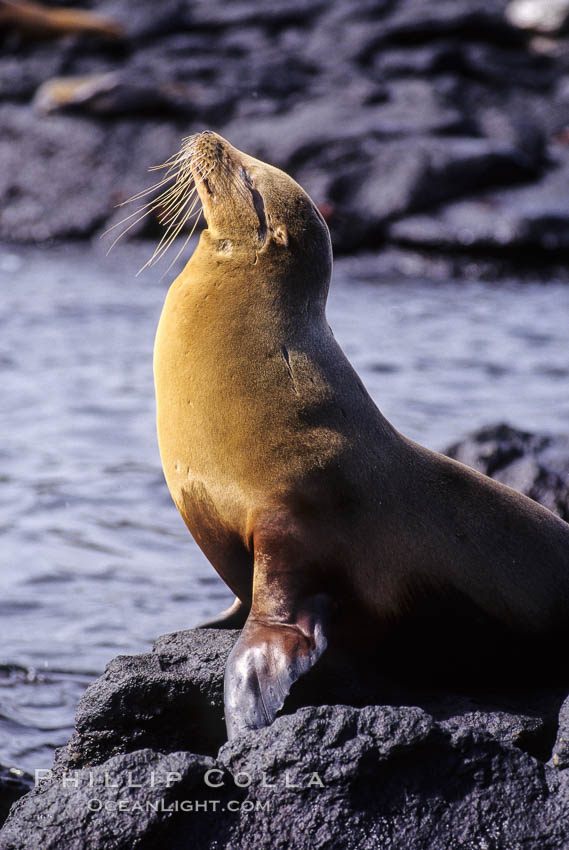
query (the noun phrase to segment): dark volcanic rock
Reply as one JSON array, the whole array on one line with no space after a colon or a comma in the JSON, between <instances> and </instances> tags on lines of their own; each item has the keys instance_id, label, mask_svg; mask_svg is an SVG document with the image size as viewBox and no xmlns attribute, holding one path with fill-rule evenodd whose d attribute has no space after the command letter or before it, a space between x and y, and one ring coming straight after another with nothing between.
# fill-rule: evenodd
<instances>
[{"instance_id":1,"label":"dark volcanic rock","mask_svg":"<svg viewBox=\"0 0 569 850\"><path fill-rule=\"evenodd\" d=\"M270 728L240 736L222 747L215 758L178 751L174 722L183 727L189 716L180 703L177 718L163 705L177 701L172 692L156 693L151 656L140 656L140 671L146 665L150 686L130 684L129 703L123 698L116 703L115 722L122 728L124 752L113 755L102 745L94 764L85 730L69 745L76 756L71 760L60 756L54 773L15 805L0 838L1 850L15 850L37 846L67 850L88 846L108 850L163 847L248 848L380 847L449 848L481 845L491 835L494 847L562 848L567 811L567 780L557 767L543 763L550 755L561 694L542 694L539 710L534 695L532 713L517 713L512 697L510 708L497 712L486 703L446 697L432 699L428 711L409 702L358 708L345 705L307 707L277 719ZM221 632L193 631L161 638L156 649L181 669L196 652L201 664L189 663L197 682L207 674L204 664L213 650L209 682L205 686L216 702L221 691L222 654L213 648L231 643ZM133 743L122 719L125 712L150 715L161 697L162 733L155 736L154 747L129 751ZM77 716L84 726L88 701L94 701L93 717L109 689L108 676L93 685ZM544 723L548 730L537 750L526 745ZM132 675L126 658L115 660L114 667ZM191 747L203 746L201 731L194 728ZM211 712L220 715L218 704Z\"/></svg>"},{"instance_id":2,"label":"dark volcanic rock","mask_svg":"<svg viewBox=\"0 0 569 850\"><path fill-rule=\"evenodd\" d=\"M413 263L427 274L457 264L467 274L466 248L496 275L529 268L519 249L541 250L537 261L557 275L555 251L562 252L567 242L565 212L559 209L560 187L567 180L561 151L569 124L569 64L559 25L548 28L549 40L535 39L521 21L529 4L536 21L565 14L538 0L440 0L429 5L422 0L360 0L331 4L313 0L296 0L281 7L271 3L165 0L161 2L116 0L111 12L125 31L113 41L74 36L49 44L23 44L16 32L4 32L0 72L0 99L20 103L21 115L3 111L0 134L1 196L0 240L31 241L88 236L117 221L113 204L144 188L146 168L177 151L180 137L205 128L221 131L234 144L291 172L314 196L329 221L335 248L343 252L411 246L416 253ZM160 155L148 154L140 140L148 131L152 123ZM108 5L96 0L83 0L81 6L105 13ZM150 234L148 229L135 226L128 235ZM77 116L76 124L65 120L62 109ZM553 172L547 165L548 158L561 162Z\"/></svg>"},{"instance_id":3,"label":"dark volcanic rock","mask_svg":"<svg viewBox=\"0 0 569 850\"><path fill-rule=\"evenodd\" d=\"M225 728L223 720L223 678L226 659L237 637L237 632L205 630L166 635L158 639L152 654L136 656L119 656L109 663L103 675L88 688L78 705L75 730L66 748L59 751L58 766L70 768L102 763L111 754L147 748L190 749L202 753L214 753L225 739Z\"/></svg>"},{"instance_id":4,"label":"dark volcanic rock","mask_svg":"<svg viewBox=\"0 0 569 850\"><path fill-rule=\"evenodd\" d=\"M569 768L569 696L564 702L560 709L558 731L556 740L553 751L552 761L555 766L561 769Z\"/></svg>"},{"instance_id":5,"label":"dark volcanic rock","mask_svg":"<svg viewBox=\"0 0 569 850\"><path fill-rule=\"evenodd\" d=\"M367 48L368 54L372 47L377 49L386 44L422 44L434 39L451 37L459 42L471 40L487 40L493 43L504 44L518 43L522 40L518 31L507 22L504 15L506 0L440 0L435 4L426 4L420 0L402 0L393 6L393 12L383 23L380 37Z\"/></svg>"},{"instance_id":6,"label":"dark volcanic rock","mask_svg":"<svg viewBox=\"0 0 569 850\"><path fill-rule=\"evenodd\" d=\"M88 236L102 227L103 222L128 215L132 210L123 211L117 216L114 207L141 187L137 162L138 156L155 164L164 161L179 145L179 132L164 124L121 121L107 128L99 127L84 117L67 115L36 116L20 106L0 106L0 239L37 242L60 237L74 238Z\"/></svg>"},{"instance_id":7,"label":"dark volcanic rock","mask_svg":"<svg viewBox=\"0 0 569 850\"><path fill-rule=\"evenodd\" d=\"M388 221L416 209L432 206L442 201L491 184L522 179L535 171L537 162L512 145L486 139L446 137L439 138L415 137L411 140L400 140L376 145L367 160L333 182L329 192L331 201L350 210L350 221L358 221L358 231L363 246L370 246L384 231ZM388 232L397 234L397 227L404 227L405 220L394 225Z\"/></svg>"},{"instance_id":8,"label":"dark volcanic rock","mask_svg":"<svg viewBox=\"0 0 569 850\"><path fill-rule=\"evenodd\" d=\"M109 663L104 674L87 689L78 706L75 730L67 746L58 751L55 768L59 771L102 763L110 755L142 748L175 750L190 749L203 754L214 754L225 739L223 712L223 682L227 657L239 633L235 631L202 630L195 629L163 636L157 640L151 655L120 656ZM533 753L548 752L556 733L557 711L562 695L556 690L531 695L526 692L504 699L498 696L450 694L434 687L415 688L411 697L407 685L380 674L364 660L358 665L352 655L336 656L332 659L326 655L319 664L296 684L285 704L284 711L290 713L305 705L335 704L342 703L358 707L387 702L405 705L410 698L451 729L465 724L474 729L488 731L503 743L515 743Z\"/></svg>"},{"instance_id":9,"label":"dark volcanic rock","mask_svg":"<svg viewBox=\"0 0 569 850\"><path fill-rule=\"evenodd\" d=\"M4 822L13 803L29 791L32 787L33 781L31 776L21 769L13 768L0 765L0 825Z\"/></svg>"},{"instance_id":10,"label":"dark volcanic rock","mask_svg":"<svg viewBox=\"0 0 569 850\"><path fill-rule=\"evenodd\" d=\"M561 145L557 151L558 159L538 185L484 193L474 199L457 201L435 212L401 219L390 226L389 237L400 244L451 250L488 251L537 250L544 254L565 252L569 246L569 208L567 202L567 192L569 185L569 156Z\"/></svg>"},{"instance_id":11,"label":"dark volcanic rock","mask_svg":"<svg viewBox=\"0 0 569 850\"><path fill-rule=\"evenodd\" d=\"M0 107L0 237L21 241L43 241L56 236L75 237L88 235L105 220L109 212L113 189L112 173L106 166L106 156L103 131L86 121L69 117L41 121L23 107Z\"/></svg>"},{"instance_id":12,"label":"dark volcanic rock","mask_svg":"<svg viewBox=\"0 0 569 850\"><path fill-rule=\"evenodd\" d=\"M235 846L378 848L383 847L444 848L478 846L487 835L494 834L495 847L515 846L517 842L528 841L527 847L556 846L554 833L563 835L562 824L544 824L538 812L545 809L550 797L543 768L516 748L502 747L487 737L463 731L451 736L419 708L373 708L355 709L341 706L302 710L290 718L283 718L261 733L233 741L222 748L217 759L235 775L237 771L264 776L278 788L278 807L270 817L254 812L249 819L236 824L232 836ZM272 801L275 790L252 788L248 796L254 800ZM282 788L284 774L288 773L301 790ZM315 775L322 780L323 788L308 785ZM514 786L520 790L515 800L510 795ZM554 801L560 815L564 804Z\"/></svg>"},{"instance_id":13,"label":"dark volcanic rock","mask_svg":"<svg viewBox=\"0 0 569 850\"><path fill-rule=\"evenodd\" d=\"M340 141L351 140L352 163L358 166L358 160L367 161L375 137L403 136L413 133L427 133L433 131L451 132L462 126L463 118L456 109L448 107L429 84L418 81L398 81L390 85L388 92L383 86L368 81L352 84L347 91L349 97L339 100L334 92L314 99L310 102L302 103L280 115L238 118L228 124L224 130L235 145L254 152L258 156L271 159L281 167L294 170L302 163L312 160L317 164L319 155L330 146ZM425 141L421 138L418 145Z\"/></svg>"},{"instance_id":14,"label":"dark volcanic rock","mask_svg":"<svg viewBox=\"0 0 569 850\"><path fill-rule=\"evenodd\" d=\"M214 99L198 80L192 84L174 79L162 74L156 75L150 79L135 66L126 71L98 74L75 78L56 78L42 85L38 90L34 99L34 106L39 113L61 111L76 112L98 117L163 115L177 115L206 124L232 113L232 98L222 94Z\"/></svg>"},{"instance_id":15,"label":"dark volcanic rock","mask_svg":"<svg viewBox=\"0 0 569 850\"><path fill-rule=\"evenodd\" d=\"M545 506L564 519L569 522L569 442L567 438L533 434L516 429L504 424L498 424L481 428L447 450L448 455L522 492Z\"/></svg>"},{"instance_id":16,"label":"dark volcanic rock","mask_svg":"<svg viewBox=\"0 0 569 850\"><path fill-rule=\"evenodd\" d=\"M181 794L204 798L207 789L203 783L203 775L213 764L213 759L182 752L165 754L144 749L113 757L102 766L70 773L67 781L44 781L14 807L11 817L0 839L2 849L40 847L44 850L79 850L86 847L112 850L158 846L172 813L167 810Z\"/></svg>"},{"instance_id":17,"label":"dark volcanic rock","mask_svg":"<svg viewBox=\"0 0 569 850\"><path fill-rule=\"evenodd\" d=\"M57 52L52 49L44 47L31 51L26 55L6 55L0 56L0 100L11 101L30 100L41 83L46 79L61 74L65 59L61 52Z\"/></svg>"}]
</instances>

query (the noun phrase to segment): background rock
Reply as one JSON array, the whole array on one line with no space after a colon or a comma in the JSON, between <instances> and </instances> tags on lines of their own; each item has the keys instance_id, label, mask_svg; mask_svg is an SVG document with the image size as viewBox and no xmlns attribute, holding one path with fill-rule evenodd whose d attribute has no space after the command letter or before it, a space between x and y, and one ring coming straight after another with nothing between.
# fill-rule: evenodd
<instances>
[{"instance_id":1,"label":"background rock","mask_svg":"<svg viewBox=\"0 0 569 850\"><path fill-rule=\"evenodd\" d=\"M448 448L446 454L522 492L545 506L565 520L569 522L569 442L567 438L532 434L503 424L484 427L470 434L466 439Z\"/></svg>"},{"instance_id":2,"label":"background rock","mask_svg":"<svg viewBox=\"0 0 569 850\"><path fill-rule=\"evenodd\" d=\"M46 42L28 42L10 26L3 29L0 65L0 97L4 102L0 127L0 239L21 242L90 236L119 221L113 205L146 186L146 169L176 151L181 137L205 127L223 132L233 143L284 168L299 179L326 213L337 252L374 251L391 253L404 243L423 269L422 255L467 268L474 256L493 263L492 274L524 269L530 259L545 277L562 275L555 253L564 250L568 237L564 193L567 188L566 148L569 123L569 63L561 25L547 28L548 40L533 38L542 25L526 30L529 5L536 19L553 14L553 7L538 0L448 0L429 5L420 0L391 0L328 4L313 0L296 0L282 8L266 3L180 2L105 3L90 0L79 5L114 16L124 34L110 41L84 34ZM154 233L158 224L150 219L148 227L135 227L128 235ZM153 138L156 146L140 145L144 137Z\"/></svg>"},{"instance_id":3,"label":"background rock","mask_svg":"<svg viewBox=\"0 0 569 850\"><path fill-rule=\"evenodd\" d=\"M555 33L564 29L569 21L569 2L565 0L513 0L509 4L506 11L507 18L516 26L527 29L535 30L544 33Z\"/></svg>"},{"instance_id":4,"label":"background rock","mask_svg":"<svg viewBox=\"0 0 569 850\"><path fill-rule=\"evenodd\" d=\"M438 248L453 252L464 250L475 252L510 253L516 249L525 252L530 263L535 261L535 251L539 254L561 255L569 245L569 208L566 197L569 180L569 157L564 149L560 149L558 162L551 163L549 172L538 185L484 193L474 200L455 202L429 214L404 218L391 225L389 235L395 241L408 246Z\"/></svg>"}]
</instances>

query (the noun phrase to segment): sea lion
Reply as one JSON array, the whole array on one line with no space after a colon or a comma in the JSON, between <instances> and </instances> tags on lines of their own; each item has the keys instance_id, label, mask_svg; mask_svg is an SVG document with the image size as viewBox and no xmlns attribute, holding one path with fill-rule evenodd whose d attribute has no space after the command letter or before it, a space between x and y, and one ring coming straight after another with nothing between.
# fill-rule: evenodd
<instances>
[{"instance_id":1,"label":"sea lion","mask_svg":"<svg viewBox=\"0 0 569 850\"><path fill-rule=\"evenodd\" d=\"M475 656L481 644L510 634L514 649L567 633L569 606L569 525L527 497L463 465L405 438L382 415L334 338L324 315L333 259L328 228L314 203L296 182L280 170L240 152L216 133L206 132L188 140L184 156L172 161L183 175L176 185L179 199L193 179L207 223L195 252L168 292L157 331L154 358L159 446L166 480L177 507L198 544L237 598L233 606L211 625L245 626L226 664L225 709L228 735L270 724L294 681L312 667L326 649L351 644L357 654L365 650L393 656L408 625L414 652L437 630L443 654L466 635ZM489 650L503 659L502 642Z\"/></svg>"},{"instance_id":2,"label":"sea lion","mask_svg":"<svg viewBox=\"0 0 569 850\"><path fill-rule=\"evenodd\" d=\"M44 5L26 0L0 0L0 30L5 29L14 30L26 38L34 40L54 39L69 35L88 35L114 39L123 37L123 28L118 22L108 17L84 10L73 8Z\"/></svg>"}]
</instances>

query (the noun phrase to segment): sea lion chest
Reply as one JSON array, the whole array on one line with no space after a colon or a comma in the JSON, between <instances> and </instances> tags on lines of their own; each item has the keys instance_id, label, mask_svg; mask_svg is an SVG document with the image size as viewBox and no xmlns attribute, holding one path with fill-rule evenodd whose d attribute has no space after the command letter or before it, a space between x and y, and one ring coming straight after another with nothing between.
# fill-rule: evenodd
<instances>
[{"instance_id":1,"label":"sea lion chest","mask_svg":"<svg viewBox=\"0 0 569 850\"><path fill-rule=\"evenodd\" d=\"M229 426L236 418L239 365L237 357L231 365L227 359L227 348L231 334L231 321L225 335L220 332L221 325L226 323L220 313L220 305L207 302L220 299L215 286L204 286L199 279L192 281L184 274L174 282L167 295L158 326L154 350L154 367L158 441L165 477L173 498L194 536L201 530L222 525L237 527L243 525L246 508L246 497L237 484L231 468L228 440L234 429Z\"/></svg>"}]
</instances>

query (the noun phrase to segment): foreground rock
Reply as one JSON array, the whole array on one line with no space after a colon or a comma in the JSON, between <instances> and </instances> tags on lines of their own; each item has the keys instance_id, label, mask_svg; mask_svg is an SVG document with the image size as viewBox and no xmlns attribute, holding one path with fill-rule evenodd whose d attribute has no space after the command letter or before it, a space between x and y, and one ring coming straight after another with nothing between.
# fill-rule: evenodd
<instances>
[{"instance_id":1,"label":"foreground rock","mask_svg":"<svg viewBox=\"0 0 569 850\"><path fill-rule=\"evenodd\" d=\"M13 803L31 789L33 784L32 777L23 770L11 767L6 767L0 764L0 825L5 820Z\"/></svg>"},{"instance_id":2,"label":"foreground rock","mask_svg":"<svg viewBox=\"0 0 569 850\"><path fill-rule=\"evenodd\" d=\"M237 637L237 631L192 630L159 637L151 654L117 657L86 691L78 707L75 732L37 788L17 802L0 836L0 850L21 850L36 846L51 850L169 848L342 848L406 847L443 850L459 847L526 848L530 850L559 850L566 847L569 804L569 678L566 686L454 693L431 684L411 686L404 670L396 680L378 665L357 664L351 656L330 661L326 657L294 686L281 715L269 728L226 742L223 715L223 678L226 659ZM448 453L528 493L567 518L569 442L498 425L480 429Z\"/></svg>"},{"instance_id":3,"label":"foreground rock","mask_svg":"<svg viewBox=\"0 0 569 850\"><path fill-rule=\"evenodd\" d=\"M219 0L128 4L122 0L113 4L117 37L111 40L76 34L53 43L24 41L17 25L5 22L0 70L0 239L23 242L92 236L117 220L113 207L146 186L146 169L173 154L181 137L207 127L222 132L235 144L290 171L310 192L329 220L336 252L411 250L419 264L423 255L452 259L469 274L472 256L495 260L490 274L506 273L504 258L511 261L513 273L531 263L547 277L565 274L557 255L569 244L569 214L563 202L569 120L569 68L564 31L566 0L456 0L427 4L420 0L390 2L297 0L281 8L246 0L230 7ZM153 233L158 223L151 215L129 235ZM95 0L87 5L104 13L109 5Z\"/></svg>"},{"instance_id":4,"label":"foreground rock","mask_svg":"<svg viewBox=\"0 0 569 850\"><path fill-rule=\"evenodd\" d=\"M493 847L562 848L569 805L569 772L565 772L566 744L556 720L565 692L557 690L502 696L463 696L433 692L406 693L389 681L364 682L346 671L324 670L285 709L311 696L313 704L278 718L270 728L223 743L222 722L223 667L236 633L195 630L162 637L150 655L114 659L103 676L88 689L79 706L76 731L67 747L59 751L53 772L33 791L16 804L0 838L2 850L39 846L61 850L73 848L216 848L433 847L480 846L485 836L493 836ZM561 758L548 764L557 738ZM319 706L315 694L341 703Z\"/></svg>"}]
</instances>

